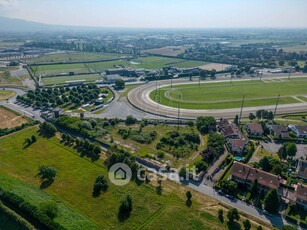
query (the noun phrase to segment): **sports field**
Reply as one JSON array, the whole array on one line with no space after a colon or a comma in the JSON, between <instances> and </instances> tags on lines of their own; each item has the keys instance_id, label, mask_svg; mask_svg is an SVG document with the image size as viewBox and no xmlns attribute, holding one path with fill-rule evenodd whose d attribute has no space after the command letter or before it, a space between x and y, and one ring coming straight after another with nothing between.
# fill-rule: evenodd
<instances>
[{"instance_id":1,"label":"sports field","mask_svg":"<svg viewBox=\"0 0 307 230\"><path fill-rule=\"evenodd\" d=\"M179 95L181 95L181 108L192 109L216 109L237 108L241 106L243 97L245 94L245 101L244 106L246 107L272 105L276 103L278 95L280 94L279 104L298 103L306 102L307 92L307 79L301 78L299 79L281 79L258 81L260 80L246 81L239 81L215 83L201 83L200 86L198 84L176 85L171 89L170 87L164 87L160 89L152 91L150 94L151 99L164 105L174 107L178 107Z\"/></svg>"},{"instance_id":2,"label":"sports field","mask_svg":"<svg viewBox=\"0 0 307 230\"><path fill-rule=\"evenodd\" d=\"M207 64L206 62L185 60L176 58L172 58L158 57L153 56L151 57L144 57L135 59L127 60L122 60L99 62L95 63L81 64L83 63L75 64L67 64L45 65L41 65L37 67L38 73L44 75L49 75L65 73L71 72L80 73L85 73L97 71L104 71L111 68L122 67L153 69L160 69L164 67L171 66L181 68L185 68L196 67L201 66Z\"/></svg>"}]
</instances>

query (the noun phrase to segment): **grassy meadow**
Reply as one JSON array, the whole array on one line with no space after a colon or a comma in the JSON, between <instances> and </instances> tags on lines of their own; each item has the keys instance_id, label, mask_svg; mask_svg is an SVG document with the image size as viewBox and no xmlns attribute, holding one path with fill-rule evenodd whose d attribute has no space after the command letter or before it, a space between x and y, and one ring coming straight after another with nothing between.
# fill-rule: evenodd
<instances>
[{"instance_id":1,"label":"grassy meadow","mask_svg":"<svg viewBox=\"0 0 307 230\"><path fill-rule=\"evenodd\" d=\"M166 229L178 229L178 225L182 229L223 229L227 228L226 222L222 223L217 219L217 209L222 208L226 211L217 201L193 191L192 207L186 206L185 187L168 181L162 182L162 195L157 191L157 182L145 183L130 182L127 186L117 187L109 182L109 190L96 198L92 197L93 184L96 177L100 175L107 177L107 170L102 159L95 162L79 156L78 152L74 149L61 143L57 137L45 138L38 136L36 127L32 127L5 137L0 138L0 185L3 189L14 192L32 204L38 206L41 202L52 201L57 203L60 212L54 220L68 229ZM36 176L38 167L42 165L53 166L57 171L55 182L45 189L40 189L40 181ZM124 221L118 218L118 211L120 202L127 194L131 195L133 202L133 210L130 217ZM25 148L24 139L34 134L38 137L36 142Z\"/></svg>"}]
</instances>

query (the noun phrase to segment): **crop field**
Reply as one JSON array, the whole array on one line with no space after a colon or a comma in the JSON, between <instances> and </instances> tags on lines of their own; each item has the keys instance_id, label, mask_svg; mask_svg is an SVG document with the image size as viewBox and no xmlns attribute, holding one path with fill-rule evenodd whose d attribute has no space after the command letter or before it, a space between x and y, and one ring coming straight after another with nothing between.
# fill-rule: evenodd
<instances>
[{"instance_id":1,"label":"crop field","mask_svg":"<svg viewBox=\"0 0 307 230\"><path fill-rule=\"evenodd\" d=\"M41 57L33 58L28 61L30 63L34 63L61 62L80 61L104 60L119 58L121 56L117 54L106 53L102 53L84 52L67 52L65 53L61 53L47 54Z\"/></svg>"},{"instance_id":2,"label":"crop field","mask_svg":"<svg viewBox=\"0 0 307 230\"><path fill-rule=\"evenodd\" d=\"M44 85L56 85L65 84L66 81L83 80L85 80L85 82L95 82L96 80L100 80L102 79L100 75L98 74L90 74L88 75L78 75L68 76L52 77L48 77L42 78Z\"/></svg>"},{"instance_id":3,"label":"crop field","mask_svg":"<svg viewBox=\"0 0 307 230\"><path fill-rule=\"evenodd\" d=\"M243 96L245 95L245 101L244 106L246 107L272 105L276 103L278 94L281 96L279 102L281 104L296 103L300 103L305 100L300 99L302 98L306 98L307 94L307 79L299 79L282 79L271 81L272 80L258 81L239 81L215 83L204 83L200 84L176 85L172 89L169 87L164 87L160 89L152 91L150 94L151 99L164 105L174 107L178 107L179 95L181 95L181 108L192 109L216 109L237 108L241 106Z\"/></svg>"},{"instance_id":4,"label":"crop field","mask_svg":"<svg viewBox=\"0 0 307 230\"><path fill-rule=\"evenodd\" d=\"M205 62L185 60L176 58L172 58L156 57L148 57L133 59L129 61L122 59L124 60L109 61L93 63L83 64L82 63L78 64L67 64L45 65L39 65L37 68L38 74L47 75L51 75L71 72L80 73L85 73L97 71L104 71L107 69L118 67L124 67L152 69L156 69L171 66L182 68L196 67L201 66L208 63ZM31 67L34 69L37 67Z\"/></svg>"},{"instance_id":5,"label":"crop field","mask_svg":"<svg viewBox=\"0 0 307 230\"><path fill-rule=\"evenodd\" d=\"M159 229L168 226L175 229L179 226L184 229L205 229L213 227L217 229L227 229L227 222L222 223L218 221L217 214L218 209L223 207L217 201L193 191L193 204L190 208L186 206L185 187L168 181L162 181L162 194L157 193L157 182L141 183L131 182L125 186L118 187L109 182L109 187L108 191L95 198L92 196L93 184L96 177L102 175L108 178L108 171L102 159L94 162L85 157L80 157L78 152L73 148L60 143L58 137L46 138L37 135L37 127L31 127L0 139L0 160L1 164L0 171L0 186L4 189L15 193L37 207L41 202L56 201L60 213L54 220L68 229L100 229L104 228L127 229L143 228L148 229ZM45 165L54 167L58 172L54 183L44 190L40 189L40 180L36 177L38 166ZM133 198L133 210L130 217L125 221L118 219L118 212L120 201L128 194ZM33 135L37 136L37 142L25 148L24 140Z\"/></svg>"},{"instance_id":6,"label":"crop field","mask_svg":"<svg viewBox=\"0 0 307 230\"><path fill-rule=\"evenodd\" d=\"M27 121L27 120L21 116L6 108L2 106L0 106L0 118L1 116L0 123L0 128L10 128L15 127L21 125L28 122Z\"/></svg>"}]
</instances>

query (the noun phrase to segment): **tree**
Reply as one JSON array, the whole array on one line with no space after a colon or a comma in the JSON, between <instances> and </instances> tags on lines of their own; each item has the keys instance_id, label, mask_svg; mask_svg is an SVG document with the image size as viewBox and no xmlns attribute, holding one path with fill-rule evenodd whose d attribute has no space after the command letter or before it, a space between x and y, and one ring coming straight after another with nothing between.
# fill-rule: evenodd
<instances>
[{"instance_id":1,"label":"tree","mask_svg":"<svg viewBox=\"0 0 307 230\"><path fill-rule=\"evenodd\" d=\"M33 143L37 141L37 139L35 135L32 135L31 138L31 142Z\"/></svg>"},{"instance_id":2,"label":"tree","mask_svg":"<svg viewBox=\"0 0 307 230\"><path fill-rule=\"evenodd\" d=\"M132 206L132 197L131 199L130 195L127 195L123 201L121 203L119 210L120 213L125 215L129 215L131 212L133 207Z\"/></svg>"},{"instance_id":3,"label":"tree","mask_svg":"<svg viewBox=\"0 0 307 230\"><path fill-rule=\"evenodd\" d=\"M136 123L137 121L138 120L131 115L129 115L128 117L127 115L126 122L125 120L126 125L132 125Z\"/></svg>"},{"instance_id":4,"label":"tree","mask_svg":"<svg viewBox=\"0 0 307 230\"><path fill-rule=\"evenodd\" d=\"M201 79L205 79L207 76L207 71L203 70L201 70L200 73L200 77Z\"/></svg>"},{"instance_id":5,"label":"tree","mask_svg":"<svg viewBox=\"0 0 307 230\"><path fill-rule=\"evenodd\" d=\"M216 72L215 68L214 70L213 68L210 73L211 78L215 78Z\"/></svg>"},{"instance_id":6,"label":"tree","mask_svg":"<svg viewBox=\"0 0 307 230\"><path fill-rule=\"evenodd\" d=\"M237 183L231 180L229 180L223 179L222 181L221 179L220 185L221 189L231 194L235 194L237 190Z\"/></svg>"},{"instance_id":7,"label":"tree","mask_svg":"<svg viewBox=\"0 0 307 230\"><path fill-rule=\"evenodd\" d=\"M249 116L249 118L251 121L255 119L257 117L252 113L250 113Z\"/></svg>"},{"instance_id":8,"label":"tree","mask_svg":"<svg viewBox=\"0 0 307 230\"><path fill-rule=\"evenodd\" d=\"M263 230L262 226L259 226L255 229L258 230Z\"/></svg>"},{"instance_id":9,"label":"tree","mask_svg":"<svg viewBox=\"0 0 307 230\"><path fill-rule=\"evenodd\" d=\"M240 217L238 210L236 208L232 208L228 211L227 216L227 217L230 223L233 223L236 219L237 221L241 218Z\"/></svg>"},{"instance_id":10,"label":"tree","mask_svg":"<svg viewBox=\"0 0 307 230\"><path fill-rule=\"evenodd\" d=\"M303 70L304 73L307 73L307 65L304 65Z\"/></svg>"},{"instance_id":11,"label":"tree","mask_svg":"<svg viewBox=\"0 0 307 230\"><path fill-rule=\"evenodd\" d=\"M190 200L191 200L192 197L192 193L189 191L187 191L186 194L187 199Z\"/></svg>"},{"instance_id":12,"label":"tree","mask_svg":"<svg viewBox=\"0 0 307 230\"><path fill-rule=\"evenodd\" d=\"M200 160L195 163L196 171L198 173L203 172L201 171L206 171L208 167L208 164L203 161L204 160Z\"/></svg>"},{"instance_id":13,"label":"tree","mask_svg":"<svg viewBox=\"0 0 307 230\"><path fill-rule=\"evenodd\" d=\"M124 89L125 87L125 81L122 79L116 79L115 82L115 88L118 89Z\"/></svg>"},{"instance_id":14,"label":"tree","mask_svg":"<svg viewBox=\"0 0 307 230\"><path fill-rule=\"evenodd\" d=\"M295 143L291 142L287 142L286 148L287 156L291 158L291 159L296 155L297 151L297 147Z\"/></svg>"},{"instance_id":15,"label":"tree","mask_svg":"<svg viewBox=\"0 0 307 230\"><path fill-rule=\"evenodd\" d=\"M239 118L237 114L234 119L234 123L237 125L239 125Z\"/></svg>"},{"instance_id":16,"label":"tree","mask_svg":"<svg viewBox=\"0 0 307 230\"><path fill-rule=\"evenodd\" d=\"M222 224L224 222L223 209L219 209L218 212L218 218Z\"/></svg>"},{"instance_id":17,"label":"tree","mask_svg":"<svg viewBox=\"0 0 307 230\"><path fill-rule=\"evenodd\" d=\"M263 171L270 172L272 170L272 166L270 162L268 157L266 156L262 158L259 163L260 163L260 167L261 167Z\"/></svg>"},{"instance_id":18,"label":"tree","mask_svg":"<svg viewBox=\"0 0 307 230\"><path fill-rule=\"evenodd\" d=\"M281 61L280 59L278 63L280 66L284 66L285 62L282 58Z\"/></svg>"},{"instance_id":19,"label":"tree","mask_svg":"<svg viewBox=\"0 0 307 230\"><path fill-rule=\"evenodd\" d=\"M181 168L179 172L179 176L184 179L188 179L187 176L188 172L186 168L184 167L182 168Z\"/></svg>"},{"instance_id":20,"label":"tree","mask_svg":"<svg viewBox=\"0 0 307 230\"><path fill-rule=\"evenodd\" d=\"M245 219L243 222L244 230L250 230L251 228L251 224L249 220L250 219Z\"/></svg>"},{"instance_id":21,"label":"tree","mask_svg":"<svg viewBox=\"0 0 307 230\"><path fill-rule=\"evenodd\" d=\"M270 189L266 194L264 200L264 209L270 213L277 213L279 209L280 205L280 202L278 194L276 189Z\"/></svg>"},{"instance_id":22,"label":"tree","mask_svg":"<svg viewBox=\"0 0 307 230\"><path fill-rule=\"evenodd\" d=\"M101 191L106 191L108 188L108 183L106 179L105 180L104 176L98 176L95 181L94 183L93 194L95 195L99 195Z\"/></svg>"},{"instance_id":23,"label":"tree","mask_svg":"<svg viewBox=\"0 0 307 230\"><path fill-rule=\"evenodd\" d=\"M210 132L208 131L215 131L216 129L216 120L215 118L211 116L206 116L208 117L198 117L196 122L196 126L199 131L203 134L206 134Z\"/></svg>"},{"instance_id":24,"label":"tree","mask_svg":"<svg viewBox=\"0 0 307 230\"><path fill-rule=\"evenodd\" d=\"M55 126L52 124L45 122L41 124L40 125L40 131L48 135L53 135L55 134L57 130Z\"/></svg>"},{"instance_id":25,"label":"tree","mask_svg":"<svg viewBox=\"0 0 307 230\"><path fill-rule=\"evenodd\" d=\"M42 166L40 166L38 170L38 175L41 179L42 180L54 180L54 179L56 176L57 171L52 167Z\"/></svg>"},{"instance_id":26,"label":"tree","mask_svg":"<svg viewBox=\"0 0 307 230\"><path fill-rule=\"evenodd\" d=\"M95 145L92 151L95 155L99 155L101 151L101 150L100 146L96 145Z\"/></svg>"}]
</instances>

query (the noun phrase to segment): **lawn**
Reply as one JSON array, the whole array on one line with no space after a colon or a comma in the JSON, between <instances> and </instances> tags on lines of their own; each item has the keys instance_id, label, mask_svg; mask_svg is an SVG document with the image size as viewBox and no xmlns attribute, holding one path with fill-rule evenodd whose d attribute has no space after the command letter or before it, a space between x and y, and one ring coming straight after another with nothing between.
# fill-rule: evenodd
<instances>
[{"instance_id":1,"label":"lawn","mask_svg":"<svg viewBox=\"0 0 307 230\"><path fill-rule=\"evenodd\" d=\"M16 95L16 92L11 90L0 90L0 101L5 100Z\"/></svg>"},{"instance_id":2,"label":"lawn","mask_svg":"<svg viewBox=\"0 0 307 230\"><path fill-rule=\"evenodd\" d=\"M64 53L48 54L37 58L33 58L29 60L29 63L37 63L56 62L61 62L80 61L84 61L101 60L105 60L118 58L121 56L117 54L105 53L83 52L66 52L68 53Z\"/></svg>"},{"instance_id":3,"label":"lawn","mask_svg":"<svg viewBox=\"0 0 307 230\"><path fill-rule=\"evenodd\" d=\"M54 77L42 78L44 85L53 85L57 84L57 85L61 84L65 84L66 81L83 80L85 80L85 82L94 82L98 80L102 80L101 76L98 74L92 74L88 75L78 75L68 76Z\"/></svg>"},{"instance_id":4,"label":"lawn","mask_svg":"<svg viewBox=\"0 0 307 230\"><path fill-rule=\"evenodd\" d=\"M217 219L217 210L221 207L217 201L193 191L193 203L190 208L185 205L185 193L187 189L183 186L167 181L162 182L162 196L156 190L157 183L153 182L151 184L130 182L127 186L117 187L109 182L109 190L98 198L92 198L93 183L98 174L107 177L107 170L102 161L93 162L86 158L81 158L73 148L60 143L56 136L49 139L38 136L37 141L28 147L24 146L24 139L33 135L37 135L37 127L31 127L0 139L0 185L3 189L11 191L26 199L30 203L37 206L44 201L56 201L59 208L59 216L54 220L69 229L134 229L139 228L158 229L168 226L169 229L177 229L179 225L181 229L203 228L226 229L226 223L219 223ZM39 189L40 183L36 176L38 167L42 165L53 166L57 171L57 176L54 183L49 187L43 190ZM130 218L123 222L117 218L120 201L129 193L133 200L133 210Z\"/></svg>"},{"instance_id":5,"label":"lawn","mask_svg":"<svg viewBox=\"0 0 307 230\"><path fill-rule=\"evenodd\" d=\"M301 102L291 96L306 94L307 80L305 79L289 79L291 80L269 81L262 82L258 81L239 81L216 83L203 83L199 86L198 84L178 85L173 86L173 88L167 87L152 91L150 94L150 98L164 105L174 107L178 107L179 95L181 95L181 108L192 109L213 109L236 108L241 106L243 96L245 95L245 100L244 107L271 105L276 104L277 97L280 93L281 96L279 102L280 104L297 103Z\"/></svg>"}]
</instances>

